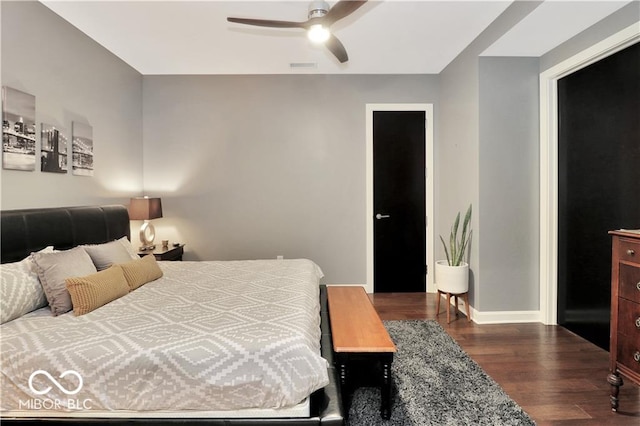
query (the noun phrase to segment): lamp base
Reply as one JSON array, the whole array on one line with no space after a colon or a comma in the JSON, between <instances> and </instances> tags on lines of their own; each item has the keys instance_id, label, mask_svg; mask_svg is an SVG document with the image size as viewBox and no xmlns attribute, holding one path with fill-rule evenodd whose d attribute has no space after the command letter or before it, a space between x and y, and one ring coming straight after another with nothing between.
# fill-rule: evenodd
<instances>
[{"instance_id":1,"label":"lamp base","mask_svg":"<svg viewBox=\"0 0 640 426\"><path fill-rule=\"evenodd\" d=\"M140 229L140 234L139 232L140 239L142 246L138 249L141 251L146 251L155 249L155 244L153 244L155 237L155 229L151 223L147 220L145 220Z\"/></svg>"}]
</instances>

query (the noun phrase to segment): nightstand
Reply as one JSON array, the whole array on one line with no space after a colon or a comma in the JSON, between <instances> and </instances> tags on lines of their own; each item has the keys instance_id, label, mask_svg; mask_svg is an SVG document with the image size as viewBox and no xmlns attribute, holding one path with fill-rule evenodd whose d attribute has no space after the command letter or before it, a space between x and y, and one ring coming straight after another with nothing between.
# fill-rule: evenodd
<instances>
[{"instance_id":1,"label":"nightstand","mask_svg":"<svg viewBox=\"0 0 640 426\"><path fill-rule=\"evenodd\" d=\"M160 245L156 245L156 248L152 250L142 251L138 252L138 256L142 257L148 254L153 254L157 261L181 261L184 253L184 248L185 244L180 244L177 246L170 245L169 247L164 248Z\"/></svg>"}]
</instances>

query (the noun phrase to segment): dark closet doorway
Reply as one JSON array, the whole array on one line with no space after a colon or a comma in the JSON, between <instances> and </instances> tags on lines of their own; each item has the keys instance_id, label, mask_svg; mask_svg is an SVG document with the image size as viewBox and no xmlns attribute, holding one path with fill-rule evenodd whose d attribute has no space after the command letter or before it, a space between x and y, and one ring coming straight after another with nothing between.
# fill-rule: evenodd
<instances>
[{"instance_id":1,"label":"dark closet doorway","mask_svg":"<svg viewBox=\"0 0 640 426\"><path fill-rule=\"evenodd\" d=\"M426 288L426 236L425 169L426 111L373 111L373 155L374 269L374 292L424 292Z\"/></svg>"},{"instance_id":2,"label":"dark closet doorway","mask_svg":"<svg viewBox=\"0 0 640 426\"><path fill-rule=\"evenodd\" d=\"M611 240L607 231L614 229L640 227L640 44L635 44L600 61L558 80L558 191L558 323L608 351L609 345L611 250Z\"/></svg>"}]
</instances>

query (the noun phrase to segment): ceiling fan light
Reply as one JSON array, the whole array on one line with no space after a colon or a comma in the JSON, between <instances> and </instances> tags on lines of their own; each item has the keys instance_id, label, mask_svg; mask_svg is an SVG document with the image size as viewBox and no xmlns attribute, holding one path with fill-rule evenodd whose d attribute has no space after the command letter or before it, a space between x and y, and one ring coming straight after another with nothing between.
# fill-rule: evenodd
<instances>
[{"instance_id":1,"label":"ceiling fan light","mask_svg":"<svg viewBox=\"0 0 640 426\"><path fill-rule=\"evenodd\" d=\"M319 24L315 24L317 25L312 25L309 29L307 33L309 40L313 42L318 44L326 42L330 38L330 33L328 29Z\"/></svg>"},{"instance_id":2,"label":"ceiling fan light","mask_svg":"<svg viewBox=\"0 0 640 426\"><path fill-rule=\"evenodd\" d=\"M309 5L308 10L308 18L310 19L315 18L319 18L327 14L330 8L328 3L323 0L312 1Z\"/></svg>"}]
</instances>

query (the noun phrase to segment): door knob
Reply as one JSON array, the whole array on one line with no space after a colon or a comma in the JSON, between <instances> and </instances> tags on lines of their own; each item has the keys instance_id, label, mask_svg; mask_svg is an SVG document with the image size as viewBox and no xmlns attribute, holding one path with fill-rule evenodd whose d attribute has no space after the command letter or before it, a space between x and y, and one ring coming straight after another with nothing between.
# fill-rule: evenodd
<instances>
[{"instance_id":1,"label":"door knob","mask_svg":"<svg viewBox=\"0 0 640 426\"><path fill-rule=\"evenodd\" d=\"M391 216L389 215L384 215L379 213L377 214L376 215L376 219L380 220L381 219L388 218Z\"/></svg>"}]
</instances>

